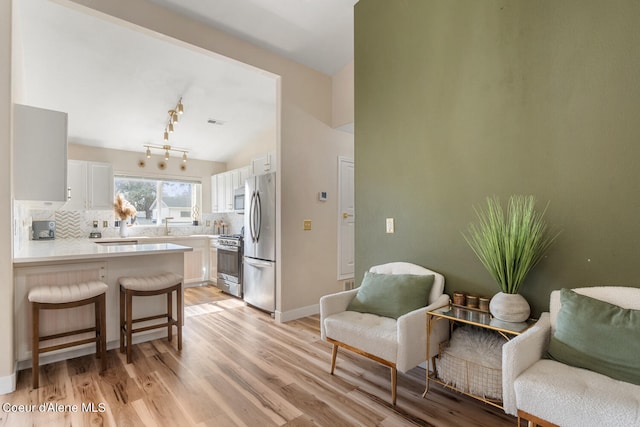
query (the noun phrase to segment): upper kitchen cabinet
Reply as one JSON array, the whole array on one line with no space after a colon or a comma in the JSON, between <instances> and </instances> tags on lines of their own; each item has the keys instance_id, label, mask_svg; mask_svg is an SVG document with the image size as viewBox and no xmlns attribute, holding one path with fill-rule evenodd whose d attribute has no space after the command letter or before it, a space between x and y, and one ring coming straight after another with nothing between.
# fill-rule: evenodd
<instances>
[{"instance_id":1,"label":"upper kitchen cabinet","mask_svg":"<svg viewBox=\"0 0 640 427\"><path fill-rule=\"evenodd\" d=\"M276 160L275 153L268 153L260 157L253 159L251 166L252 171L251 175L261 175L277 171L276 170Z\"/></svg>"},{"instance_id":2,"label":"upper kitchen cabinet","mask_svg":"<svg viewBox=\"0 0 640 427\"><path fill-rule=\"evenodd\" d=\"M64 203L67 199L67 127L68 119L66 113L48 110L14 103L13 171L14 183L14 199L20 200Z\"/></svg>"},{"instance_id":3,"label":"upper kitchen cabinet","mask_svg":"<svg viewBox=\"0 0 640 427\"><path fill-rule=\"evenodd\" d=\"M211 197L212 205L212 212L216 212L220 213L227 212L232 212L234 207L233 205L234 191L239 188L244 186L244 182L251 174L251 166L247 166L242 168L232 170L211 176L212 181L211 184L212 193Z\"/></svg>"},{"instance_id":4,"label":"upper kitchen cabinet","mask_svg":"<svg viewBox=\"0 0 640 427\"><path fill-rule=\"evenodd\" d=\"M66 210L83 210L87 209L96 210L109 210L113 208L113 168L111 164L73 160L68 160L68 188L67 192L68 200L62 208Z\"/></svg>"}]
</instances>

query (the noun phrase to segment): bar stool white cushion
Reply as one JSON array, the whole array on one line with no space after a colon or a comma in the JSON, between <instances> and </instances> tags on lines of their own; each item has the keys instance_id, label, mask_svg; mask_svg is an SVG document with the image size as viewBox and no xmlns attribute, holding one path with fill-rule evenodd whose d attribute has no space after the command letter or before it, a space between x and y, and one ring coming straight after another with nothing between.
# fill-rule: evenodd
<instances>
[{"instance_id":1,"label":"bar stool white cushion","mask_svg":"<svg viewBox=\"0 0 640 427\"><path fill-rule=\"evenodd\" d=\"M182 276L172 273L162 273L157 275L134 277L123 277L119 278L120 285L125 289L140 291L154 291L174 286L182 282Z\"/></svg>"},{"instance_id":2,"label":"bar stool white cushion","mask_svg":"<svg viewBox=\"0 0 640 427\"><path fill-rule=\"evenodd\" d=\"M108 287L105 283L98 281L89 281L91 282L60 286L39 286L34 288L29 291L28 298L29 302L46 303L66 303L78 301L94 297L106 292Z\"/></svg>"}]
</instances>

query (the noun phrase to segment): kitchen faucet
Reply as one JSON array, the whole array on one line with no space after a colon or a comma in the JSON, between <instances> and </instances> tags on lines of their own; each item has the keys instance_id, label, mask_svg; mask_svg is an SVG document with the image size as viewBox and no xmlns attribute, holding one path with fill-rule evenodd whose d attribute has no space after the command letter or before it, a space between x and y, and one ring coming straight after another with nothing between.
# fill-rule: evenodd
<instances>
[{"instance_id":1,"label":"kitchen faucet","mask_svg":"<svg viewBox=\"0 0 640 427\"><path fill-rule=\"evenodd\" d=\"M174 219L174 217L165 217L165 235L170 235L169 223L169 219L170 220Z\"/></svg>"}]
</instances>

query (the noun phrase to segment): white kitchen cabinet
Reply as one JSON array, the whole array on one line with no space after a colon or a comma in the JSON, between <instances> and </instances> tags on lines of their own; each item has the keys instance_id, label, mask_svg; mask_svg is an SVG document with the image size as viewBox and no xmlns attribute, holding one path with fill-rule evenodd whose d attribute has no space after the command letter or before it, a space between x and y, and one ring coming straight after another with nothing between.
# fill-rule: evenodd
<instances>
[{"instance_id":1,"label":"white kitchen cabinet","mask_svg":"<svg viewBox=\"0 0 640 427\"><path fill-rule=\"evenodd\" d=\"M14 199L23 200L64 203L67 198L67 117L66 113L17 104L14 105L13 156Z\"/></svg>"},{"instance_id":2,"label":"white kitchen cabinet","mask_svg":"<svg viewBox=\"0 0 640 427\"><path fill-rule=\"evenodd\" d=\"M229 176L227 172L212 176L212 182L211 186L212 190L212 194L211 198L212 202L212 212L216 212L220 213L224 212L228 212L228 207L227 198L228 196L227 183L230 182Z\"/></svg>"},{"instance_id":3,"label":"white kitchen cabinet","mask_svg":"<svg viewBox=\"0 0 640 427\"><path fill-rule=\"evenodd\" d=\"M184 252L184 261L183 278L185 286L202 283L208 281L210 264L209 259L209 238L205 237L188 237L190 238L166 236L161 238L154 238L153 243L170 243L178 245L192 247L193 251Z\"/></svg>"},{"instance_id":4,"label":"white kitchen cabinet","mask_svg":"<svg viewBox=\"0 0 640 427\"><path fill-rule=\"evenodd\" d=\"M67 163L67 202L63 205L62 209L67 210L82 210L86 209L87 179L87 162L74 160L69 160Z\"/></svg>"},{"instance_id":5,"label":"white kitchen cabinet","mask_svg":"<svg viewBox=\"0 0 640 427\"><path fill-rule=\"evenodd\" d=\"M100 210L111 210L113 207L113 168L111 164L73 160L68 160L68 167L67 181L68 185L67 192L68 201L64 204L63 209L68 210L83 210L87 209Z\"/></svg>"},{"instance_id":6,"label":"white kitchen cabinet","mask_svg":"<svg viewBox=\"0 0 640 427\"><path fill-rule=\"evenodd\" d=\"M207 281L208 254L209 248L205 241L194 241L187 244L181 243L183 245L189 246L193 247L193 252L184 252L184 283L185 285L197 283L201 283Z\"/></svg>"},{"instance_id":7,"label":"white kitchen cabinet","mask_svg":"<svg viewBox=\"0 0 640 427\"><path fill-rule=\"evenodd\" d=\"M238 169L239 173L239 179L237 188L244 187L246 179L252 176L252 168L251 166L248 166Z\"/></svg>"},{"instance_id":8,"label":"white kitchen cabinet","mask_svg":"<svg viewBox=\"0 0 640 427\"><path fill-rule=\"evenodd\" d=\"M243 186L245 181L250 176L251 166L235 169L212 176L212 194L211 198L212 202L212 212L216 212L220 213L233 211L233 205L234 191Z\"/></svg>"},{"instance_id":9,"label":"white kitchen cabinet","mask_svg":"<svg viewBox=\"0 0 640 427\"><path fill-rule=\"evenodd\" d=\"M217 283L217 249L215 245L217 244L217 239L213 237L210 241L209 254L209 277L208 281L211 283Z\"/></svg>"},{"instance_id":10,"label":"white kitchen cabinet","mask_svg":"<svg viewBox=\"0 0 640 427\"><path fill-rule=\"evenodd\" d=\"M260 157L256 158L252 160L251 169L252 175L261 175L277 171L276 170L276 160L275 153L267 153Z\"/></svg>"},{"instance_id":11,"label":"white kitchen cabinet","mask_svg":"<svg viewBox=\"0 0 640 427\"><path fill-rule=\"evenodd\" d=\"M98 210L109 210L113 209L114 197L114 176L112 164L93 162L88 162L87 168L88 176L88 182L87 186L88 192L88 208Z\"/></svg>"}]
</instances>

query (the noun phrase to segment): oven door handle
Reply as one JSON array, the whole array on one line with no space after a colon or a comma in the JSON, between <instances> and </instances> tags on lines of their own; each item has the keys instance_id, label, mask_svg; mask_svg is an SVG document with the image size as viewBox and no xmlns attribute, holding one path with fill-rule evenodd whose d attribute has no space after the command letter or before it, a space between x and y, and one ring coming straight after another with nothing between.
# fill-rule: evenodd
<instances>
[{"instance_id":1,"label":"oven door handle","mask_svg":"<svg viewBox=\"0 0 640 427\"><path fill-rule=\"evenodd\" d=\"M219 250L233 252L238 252L239 248L237 247L228 246L216 245L215 248Z\"/></svg>"}]
</instances>

